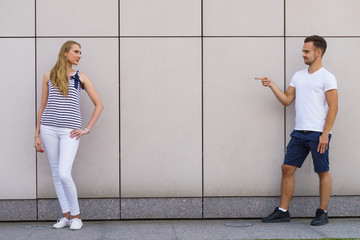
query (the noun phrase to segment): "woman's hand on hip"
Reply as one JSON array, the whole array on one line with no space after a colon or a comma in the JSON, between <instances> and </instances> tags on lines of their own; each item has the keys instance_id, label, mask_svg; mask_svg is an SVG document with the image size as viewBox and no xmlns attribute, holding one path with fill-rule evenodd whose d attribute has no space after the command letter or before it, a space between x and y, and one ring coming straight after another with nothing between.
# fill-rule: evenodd
<instances>
[{"instance_id":1,"label":"woman's hand on hip","mask_svg":"<svg viewBox=\"0 0 360 240\"><path fill-rule=\"evenodd\" d=\"M70 137L72 138L76 137L76 140L78 140L81 136L90 133L87 130L83 129L75 129L70 132Z\"/></svg>"}]
</instances>

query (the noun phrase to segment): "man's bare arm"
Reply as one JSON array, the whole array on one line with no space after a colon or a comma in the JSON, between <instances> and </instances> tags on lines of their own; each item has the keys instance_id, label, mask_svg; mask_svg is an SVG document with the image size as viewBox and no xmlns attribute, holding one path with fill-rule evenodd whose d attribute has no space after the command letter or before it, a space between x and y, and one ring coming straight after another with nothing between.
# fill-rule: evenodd
<instances>
[{"instance_id":1,"label":"man's bare arm","mask_svg":"<svg viewBox=\"0 0 360 240\"><path fill-rule=\"evenodd\" d=\"M327 103L329 108L328 109L327 115L325 120L325 124L322 135L320 136L319 140L319 144L317 150L317 151L321 153L322 155L328 147L328 145L329 135L335 121L336 116L338 111L338 93L337 89L333 89L328 91L325 93Z\"/></svg>"},{"instance_id":2,"label":"man's bare arm","mask_svg":"<svg viewBox=\"0 0 360 240\"><path fill-rule=\"evenodd\" d=\"M254 79L257 80L261 80L263 85L263 86L270 87L276 97L284 106L288 106L294 101L295 97L295 88L291 86L290 85L286 92L283 92L271 79L267 77L259 78L258 77Z\"/></svg>"}]
</instances>

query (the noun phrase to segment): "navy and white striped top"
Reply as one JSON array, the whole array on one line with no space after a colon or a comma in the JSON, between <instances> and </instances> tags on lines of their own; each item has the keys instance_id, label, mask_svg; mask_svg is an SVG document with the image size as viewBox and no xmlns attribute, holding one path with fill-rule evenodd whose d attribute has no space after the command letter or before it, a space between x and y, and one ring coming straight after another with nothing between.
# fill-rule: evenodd
<instances>
[{"instance_id":1,"label":"navy and white striped top","mask_svg":"<svg viewBox=\"0 0 360 240\"><path fill-rule=\"evenodd\" d=\"M82 125L82 121L80 111L80 85L84 89L78 75L79 71L78 70L75 74L68 79L69 83L68 96L63 96L61 92L56 88L52 85L51 80L48 80L48 87L49 91L47 103L41 118L41 124L44 125L63 128L80 129Z\"/></svg>"}]
</instances>

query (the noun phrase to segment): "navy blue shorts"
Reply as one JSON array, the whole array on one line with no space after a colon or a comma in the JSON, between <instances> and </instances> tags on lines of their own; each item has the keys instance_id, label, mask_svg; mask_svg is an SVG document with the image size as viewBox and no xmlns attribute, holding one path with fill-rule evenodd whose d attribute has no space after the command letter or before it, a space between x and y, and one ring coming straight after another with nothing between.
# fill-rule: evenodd
<instances>
[{"instance_id":1,"label":"navy blue shorts","mask_svg":"<svg viewBox=\"0 0 360 240\"><path fill-rule=\"evenodd\" d=\"M287 147L284 162L287 165L296 166L300 168L311 150L313 160L314 170L316 173L320 173L324 172L329 171L329 144L327 150L321 155L317 150L319 142L319 138L322 133L321 132L307 131L302 131L294 130L290 136L292 137ZM330 144L331 134L329 134L329 142Z\"/></svg>"}]
</instances>

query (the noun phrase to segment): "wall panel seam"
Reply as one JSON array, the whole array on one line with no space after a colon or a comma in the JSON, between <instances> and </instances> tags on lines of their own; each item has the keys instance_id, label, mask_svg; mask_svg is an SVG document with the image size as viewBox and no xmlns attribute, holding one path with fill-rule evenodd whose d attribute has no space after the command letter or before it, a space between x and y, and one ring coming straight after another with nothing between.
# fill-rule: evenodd
<instances>
[{"instance_id":1,"label":"wall panel seam","mask_svg":"<svg viewBox=\"0 0 360 240\"><path fill-rule=\"evenodd\" d=\"M120 17L121 12L121 8L120 4L121 0L118 0L118 95L119 93L118 100L118 105L119 111L118 115L119 121L119 167L119 213L119 218L120 220L122 215L121 213L122 209L121 186L121 158L121 130L121 67L120 63L121 55L121 37L120 39L121 31L121 15Z\"/></svg>"},{"instance_id":2,"label":"wall panel seam","mask_svg":"<svg viewBox=\"0 0 360 240\"><path fill-rule=\"evenodd\" d=\"M34 49L35 55L34 53L35 63L34 67L35 87L35 124L37 124L37 93L38 95L37 88L37 0L34 0L34 29L35 33L34 44L35 48ZM36 150L35 152L35 174L36 200L36 219L39 220L38 198L38 154Z\"/></svg>"}]
</instances>

